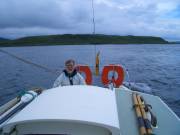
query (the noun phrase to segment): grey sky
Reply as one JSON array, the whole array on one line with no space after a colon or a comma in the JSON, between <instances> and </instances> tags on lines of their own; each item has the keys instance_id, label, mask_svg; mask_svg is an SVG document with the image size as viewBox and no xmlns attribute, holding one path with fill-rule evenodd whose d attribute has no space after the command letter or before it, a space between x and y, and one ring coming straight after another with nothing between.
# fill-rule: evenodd
<instances>
[{"instance_id":1,"label":"grey sky","mask_svg":"<svg viewBox=\"0 0 180 135\"><path fill-rule=\"evenodd\" d=\"M91 0L0 0L0 37L15 38L27 36L38 35L54 34L77 33L92 33L92 15ZM160 36L169 40L180 40L180 0L171 0L173 1L165 0L94 0L95 12L96 28L96 32L100 34L106 34L129 35L141 35L156 36Z\"/></svg>"}]
</instances>

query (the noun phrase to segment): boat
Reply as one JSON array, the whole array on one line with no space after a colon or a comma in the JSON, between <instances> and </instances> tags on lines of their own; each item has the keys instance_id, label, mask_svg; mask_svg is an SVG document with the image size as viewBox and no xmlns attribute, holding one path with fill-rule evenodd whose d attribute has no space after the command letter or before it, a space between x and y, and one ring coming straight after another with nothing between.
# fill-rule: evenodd
<instances>
[{"instance_id":1,"label":"boat","mask_svg":"<svg viewBox=\"0 0 180 135\"><path fill-rule=\"evenodd\" d=\"M161 98L153 95L137 91L134 91L124 85L123 86L124 76L123 66L111 64L104 67L102 74L102 82L106 87L101 87L92 85L91 82L92 77L87 66L79 66L79 70L86 73L86 80L89 85L78 85L58 87L44 90L40 89L31 90L20 94L18 97L10 101L1 107L0 108L0 134L3 135L72 135L146 135L144 134L153 135L180 135L180 119L165 103ZM117 79L113 75L112 79L108 79L108 73L111 71L116 71L118 75Z\"/></svg>"}]
</instances>

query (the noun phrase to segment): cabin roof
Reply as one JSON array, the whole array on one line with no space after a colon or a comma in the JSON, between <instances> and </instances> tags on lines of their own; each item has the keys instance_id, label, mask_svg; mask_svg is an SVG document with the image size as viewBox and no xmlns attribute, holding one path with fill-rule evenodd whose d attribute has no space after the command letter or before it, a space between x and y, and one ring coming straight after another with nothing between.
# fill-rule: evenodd
<instances>
[{"instance_id":1,"label":"cabin roof","mask_svg":"<svg viewBox=\"0 0 180 135\"><path fill-rule=\"evenodd\" d=\"M119 124L118 117L117 107L115 95L115 91L112 91L108 89L94 86L87 86L69 86L59 87L51 89L45 91L35 99L27 106L21 111L11 119L10 119L6 125L7 126L31 122L46 121L73 122L89 124L100 126L108 129L112 132L118 132L119 128Z\"/></svg>"}]
</instances>

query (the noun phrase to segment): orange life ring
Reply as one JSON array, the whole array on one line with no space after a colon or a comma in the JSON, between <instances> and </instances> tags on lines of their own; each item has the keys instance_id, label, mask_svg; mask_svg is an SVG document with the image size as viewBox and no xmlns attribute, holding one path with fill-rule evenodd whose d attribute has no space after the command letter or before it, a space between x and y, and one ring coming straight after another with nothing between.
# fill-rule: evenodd
<instances>
[{"instance_id":1,"label":"orange life ring","mask_svg":"<svg viewBox=\"0 0 180 135\"><path fill-rule=\"evenodd\" d=\"M109 85L107 84L112 83L116 86L114 87L120 87L118 86L122 85L124 78L124 72L123 68L119 65L107 65L109 66L104 66L102 74L102 78L100 79L102 79L102 83L105 85ZM111 71L113 71L117 73L118 75L117 79L113 78L111 79L113 80L109 80L108 77L108 73Z\"/></svg>"},{"instance_id":2,"label":"orange life ring","mask_svg":"<svg viewBox=\"0 0 180 135\"><path fill-rule=\"evenodd\" d=\"M76 68L78 72L82 73L83 72L84 73L86 77L85 78L86 84L91 85L92 83L92 74L90 69L89 66L85 65L77 65Z\"/></svg>"}]
</instances>

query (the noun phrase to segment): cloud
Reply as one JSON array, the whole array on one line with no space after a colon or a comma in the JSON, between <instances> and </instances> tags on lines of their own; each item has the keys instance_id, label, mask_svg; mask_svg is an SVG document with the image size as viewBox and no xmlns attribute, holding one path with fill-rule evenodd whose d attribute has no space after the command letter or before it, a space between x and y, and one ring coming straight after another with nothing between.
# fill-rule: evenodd
<instances>
[{"instance_id":1,"label":"cloud","mask_svg":"<svg viewBox=\"0 0 180 135\"><path fill-rule=\"evenodd\" d=\"M1 12L0 13L1 19L0 24L0 28L14 28L35 27L39 27L60 28L67 28L72 26L71 20L73 22L75 21L82 20L82 18L86 18L85 14L87 13L85 12L80 12L71 6L71 4L66 4L66 2L58 2L58 0L31 0L32 1L26 0L3 0L1 4L0 3L0 8Z\"/></svg>"},{"instance_id":2,"label":"cloud","mask_svg":"<svg viewBox=\"0 0 180 135\"><path fill-rule=\"evenodd\" d=\"M57 34L72 33L92 33L92 5L91 0L25 0L0 0L0 37L14 38L35 35ZM140 0L94 0L95 13L96 27L96 32L102 34L134 35L141 35L160 36L172 40L180 40L180 4L180 0Z\"/></svg>"}]
</instances>

